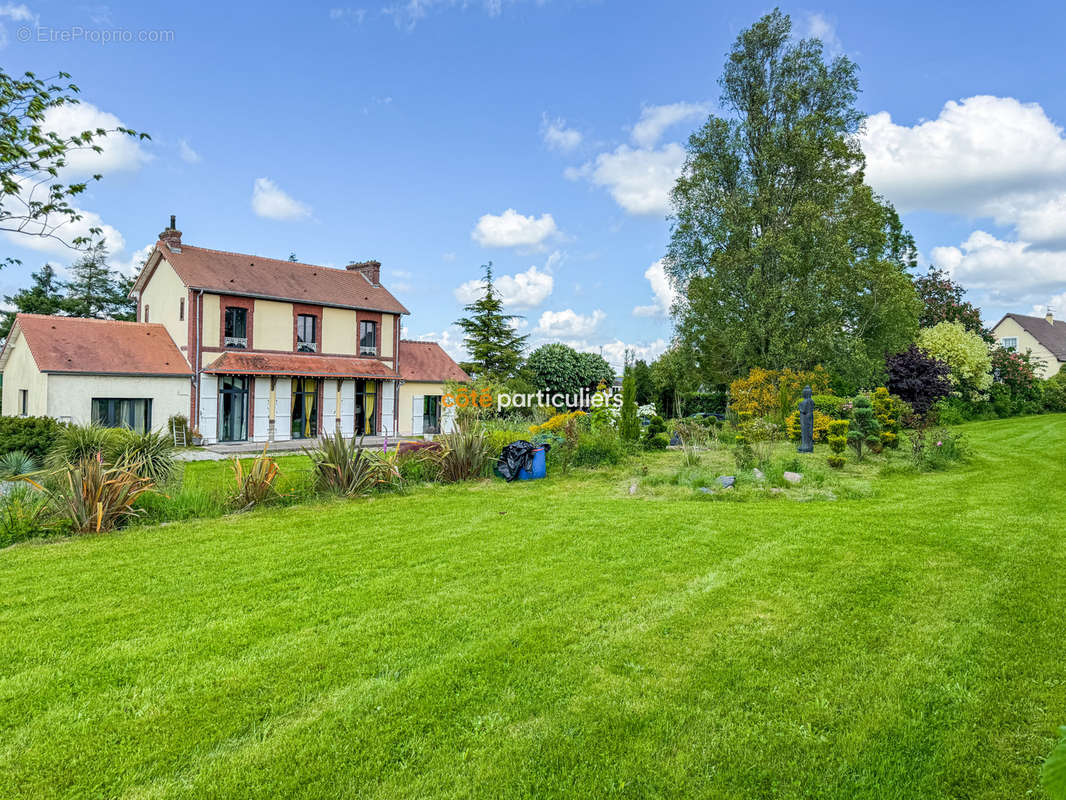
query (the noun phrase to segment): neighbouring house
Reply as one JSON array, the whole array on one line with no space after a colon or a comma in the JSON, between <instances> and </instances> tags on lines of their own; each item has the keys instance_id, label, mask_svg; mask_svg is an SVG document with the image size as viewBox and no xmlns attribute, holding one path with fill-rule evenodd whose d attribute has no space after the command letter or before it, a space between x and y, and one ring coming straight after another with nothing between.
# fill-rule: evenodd
<instances>
[{"instance_id":1,"label":"neighbouring house","mask_svg":"<svg viewBox=\"0 0 1066 800\"><path fill-rule=\"evenodd\" d=\"M22 353L23 327L9 338L2 356L4 414L46 414L84 422L98 418L104 424L127 424L130 412L125 404L95 417L96 400L151 400L151 418L146 427L162 428L173 413L185 415L208 443L248 441L262 442L309 438L339 430L344 436L396 435L412 405L400 414L405 350L400 345L400 320L408 311L380 282L380 261L365 261L339 269L187 245L172 216L139 274L131 294L137 301L137 323L42 317L59 330L66 325L86 325L103 332L79 345L68 336L48 344L58 364L70 359L81 382L69 390L83 396L78 402L39 397L42 374L54 375L37 361L33 370ZM436 386L463 374L442 350L418 371L419 380ZM169 342L169 351L132 350L132 330L151 332L144 337ZM130 378L144 385L139 394L118 378ZM32 338L28 349L38 354Z\"/></svg>"},{"instance_id":2,"label":"neighbouring house","mask_svg":"<svg viewBox=\"0 0 1066 800\"><path fill-rule=\"evenodd\" d=\"M92 422L111 427L125 426L143 432L163 426L171 415L189 413L192 370L164 325L18 313L0 356L0 370L3 374L3 413L10 416L50 416L63 421L83 423Z\"/></svg>"},{"instance_id":3,"label":"neighbouring house","mask_svg":"<svg viewBox=\"0 0 1066 800\"><path fill-rule=\"evenodd\" d=\"M1037 371L1040 377L1047 378L1057 374L1066 362L1066 321L1054 319L1050 308L1044 317L1039 317L1008 313L992 328L992 333L997 342L1004 347L1022 353L1030 351L1033 357L1043 363L1043 368Z\"/></svg>"},{"instance_id":4,"label":"neighbouring house","mask_svg":"<svg viewBox=\"0 0 1066 800\"><path fill-rule=\"evenodd\" d=\"M455 404L446 405L443 398L446 393L445 381L464 383L471 379L436 342L401 340L399 345L401 386L400 390L398 431L402 435L430 435L450 432L454 429Z\"/></svg>"}]
</instances>

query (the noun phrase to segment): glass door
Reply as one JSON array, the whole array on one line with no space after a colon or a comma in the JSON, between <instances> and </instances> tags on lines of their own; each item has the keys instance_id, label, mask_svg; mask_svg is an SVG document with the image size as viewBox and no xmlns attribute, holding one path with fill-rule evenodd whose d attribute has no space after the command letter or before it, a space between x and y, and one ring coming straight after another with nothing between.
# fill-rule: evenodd
<instances>
[{"instance_id":1,"label":"glass door","mask_svg":"<svg viewBox=\"0 0 1066 800\"><path fill-rule=\"evenodd\" d=\"M356 380L355 432L356 436L369 435L376 435L377 431L377 385L376 381Z\"/></svg>"},{"instance_id":2,"label":"glass door","mask_svg":"<svg viewBox=\"0 0 1066 800\"><path fill-rule=\"evenodd\" d=\"M241 376L220 376L219 381L219 441L243 441L247 439L248 419L248 378Z\"/></svg>"},{"instance_id":3,"label":"glass door","mask_svg":"<svg viewBox=\"0 0 1066 800\"><path fill-rule=\"evenodd\" d=\"M298 439L312 438L318 435L317 424L317 405L318 383L316 379L302 378L294 378L292 382L292 428L292 437Z\"/></svg>"}]
</instances>

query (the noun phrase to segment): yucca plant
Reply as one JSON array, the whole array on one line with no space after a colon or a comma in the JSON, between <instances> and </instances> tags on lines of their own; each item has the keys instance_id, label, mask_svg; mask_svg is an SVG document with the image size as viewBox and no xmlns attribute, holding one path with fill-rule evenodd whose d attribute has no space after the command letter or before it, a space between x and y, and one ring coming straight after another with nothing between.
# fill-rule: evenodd
<instances>
[{"instance_id":1,"label":"yucca plant","mask_svg":"<svg viewBox=\"0 0 1066 800\"><path fill-rule=\"evenodd\" d=\"M438 436L437 441L443 446L437 455L441 477L444 482L458 482L483 475L491 457L490 444L482 427L475 421L461 421L454 432Z\"/></svg>"},{"instance_id":2,"label":"yucca plant","mask_svg":"<svg viewBox=\"0 0 1066 800\"><path fill-rule=\"evenodd\" d=\"M122 465L136 465L135 471L143 477L149 478L158 484L166 483L172 477L175 467L173 442L169 435L159 432L138 433L127 428L119 431L116 437L117 452L116 463Z\"/></svg>"},{"instance_id":3,"label":"yucca plant","mask_svg":"<svg viewBox=\"0 0 1066 800\"><path fill-rule=\"evenodd\" d=\"M154 489L153 482L127 467L109 467L105 465L102 456L80 459L76 464L67 464L57 475L57 487L50 492L56 512L71 521L75 532L97 532L113 530L129 518L142 512L133 506L140 496Z\"/></svg>"},{"instance_id":4,"label":"yucca plant","mask_svg":"<svg viewBox=\"0 0 1066 800\"><path fill-rule=\"evenodd\" d=\"M277 496L277 490L274 484L280 473L280 469L275 459L267 454L267 444L262 451L253 461L250 467L246 469L238 456L231 457L231 466L233 470L236 487L232 500L233 505L239 510L247 510Z\"/></svg>"},{"instance_id":5,"label":"yucca plant","mask_svg":"<svg viewBox=\"0 0 1066 800\"><path fill-rule=\"evenodd\" d=\"M0 547L4 547L40 534L48 529L47 517L48 503L46 494L27 483L15 487L0 498Z\"/></svg>"},{"instance_id":6,"label":"yucca plant","mask_svg":"<svg viewBox=\"0 0 1066 800\"><path fill-rule=\"evenodd\" d=\"M117 429L91 424L89 425L71 425L61 429L52 448L46 458L46 464L50 469L61 470L85 460L102 460L107 463L112 464L121 449L121 432Z\"/></svg>"},{"instance_id":7,"label":"yucca plant","mask_svg":"<svg viewBox=\"0 0 1066 800\"><path fill-rule=\"evenodd\" d=\"M304 449L312 462L315 485L318 490L352 497L369 493L379 482L380 465L362 447L363 438L347 440L338 432L321 436L315 449Z\"/></svg>"},{"instance_id":8,"label":"yucca plant","mask_svg":"<svg viewBox=\"0 0 1066 800\"><path fill-rule=\"evenodd\" d=\"M29 454L21 450L13 450L0 457L0 480L14 480L24 476L30 475L40 469L37 461Z\"/></svg>"},{"instance_id":9,"label":"yucca plant","mask_svg":"<svg viewBox=\"0 0 1066 800\"><path fill-rule=\"evenodd\" d=\"M370 457L375 474L377 488L385 490L403 490L406 482L400 469L401 459L398 447L391 450L370 451L366 454Z\"/></svg>"}]
</instances>

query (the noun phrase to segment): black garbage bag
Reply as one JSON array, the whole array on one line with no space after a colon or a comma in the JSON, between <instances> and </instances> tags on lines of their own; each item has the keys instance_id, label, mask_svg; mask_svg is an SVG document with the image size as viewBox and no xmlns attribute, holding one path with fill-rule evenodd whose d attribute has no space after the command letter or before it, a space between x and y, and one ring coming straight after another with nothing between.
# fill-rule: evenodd
<instances>
[{"instance_id":1,"label":"black garbage bag","mask_svg":"<svg viewBox=\"0 0 1066 800\"><path fill-rule=\"evenodd\" d=\"M522 468L532 472L534 452L538 447L542 448L547 452L550 448L549 444L537 445L525 440L518 440L504 447L499 458L496 469L503 478L509 482L516 480Z\"/></svg>"}]
</instances>

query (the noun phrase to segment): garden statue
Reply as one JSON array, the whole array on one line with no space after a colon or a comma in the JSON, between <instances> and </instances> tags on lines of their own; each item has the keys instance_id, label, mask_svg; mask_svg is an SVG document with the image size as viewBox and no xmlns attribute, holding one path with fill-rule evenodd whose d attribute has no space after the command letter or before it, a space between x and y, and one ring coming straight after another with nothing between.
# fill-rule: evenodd
<instances>
[{"instance_id":1,"label":"garden statue","mask_svg":"<svg viewBox=\"0 0 1066 800\"><path fill-rule=\"evenodd\" d=\"M798 405L801 433L801 439L798 452L806 453L813 452L814 403L812 399L812 389L808 384L803 391L803 399Z\"/></svg>"}]
</instances>

